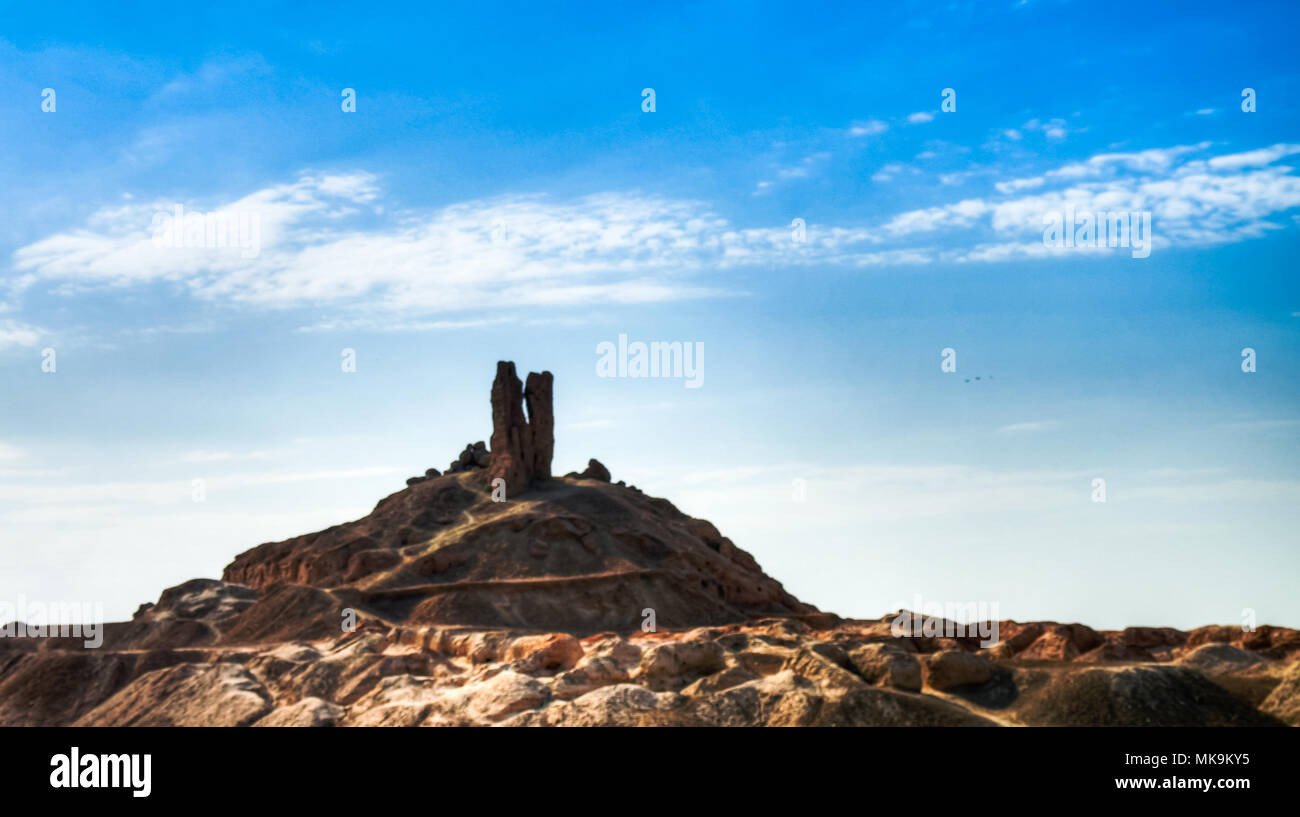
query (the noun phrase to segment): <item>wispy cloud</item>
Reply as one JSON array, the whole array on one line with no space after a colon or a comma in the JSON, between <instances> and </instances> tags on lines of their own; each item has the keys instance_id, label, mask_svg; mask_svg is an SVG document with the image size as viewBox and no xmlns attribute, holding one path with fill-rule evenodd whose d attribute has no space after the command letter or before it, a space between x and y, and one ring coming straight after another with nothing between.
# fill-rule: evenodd
<instances>
[{"instance_id":1,"label":"wispy cloud","mask_svg":"<svg viewBox=\"0 0 1300 817\"><path fill-rule=\"evenodd\" d=\"M995 188L1003 197L979 197L901 214L884 224L887 231L896 236L969 230L972 238L981 234L987 238L942 253L941 258L959 261L995 261L1018 257L1046 257L1058 251L1042 244L1043 215L1070 209L1083 212L1114 211L1152 211L1155 226L1153 243L1156 247L1213 245L1249 240L1286 226L1270 218L1300 205L1300 181L1291 168L1274 162L1300 151L1300 146L1280 144L1268 148L1201 159L1187 158L1209 147L1205 144L1128 153L1099 154L1085 162L1073 163L1038 176L1001 183ZM1015 195L1026 190L1041 190L1031 195Z\"/></svg>"},{"instance_id":2,"label":"wispy cloud","mask_svg":"<svg viewBox=\"0 0 1300 817\"><path fill-rule=\"evenodd\" d=\"M1055 118L1044 121L1035 117L1024 124L1020 130L1027 132L1042 132L1047 139L1057 141L1065 139L1068 134L1074 131L1067 127L1065 119Z\"/></svg>"},{"instance_id":3,"label":"wispy cloud","mask_svg":"<svg viewBox=\"0 0 1300 817\"><path fill-rule=\"evenodd\" d=\"M306 174L294 182L270 187L208 210L227 218L254 213L260 225L261 250L256 258L244 258L236 249L162 248L153 243L153 217L172 210L171 202L120 205L98 210L83 229L57 234L19 249L13 256L21 287L43 282L59 285L66 291L165 282L180 283L197 297L273 307L363 301L374 306L435 312L541 304L644 303L718 293L680 278L707 265L728 265L772 244L763 234L736 230L700 203L630 194L602 194L561 202L542 196L517 196L466 202L428 213L376 212L377 180L369 174Z\"/></svg>"},{"instance_id":4,"label":"wispy cloud","mask_svg":"<svg viewBox=\"0 0 1300 817\"><path fill-rule=\"evenodd\" d=\"M877 135L881 134L889 130L889 125L885 122L873 119L854 123L848 128L848 134L853 137L863 137Z\"/></svg>"},{"instance_id":5,"label":"wispy cloud","mask_svg":"<svg viewBox=\"0 0 1300 817\"><path fill-rule=\"evenodd\" d=\"M1042 243L1043 215L1064 209L1151 211L1155 220L1154 246L1200 246L1249 240L1289 226L1274 217L1300 205L1300 178L1278 161L1300 151L1298 144L1206 157L1207 143L1131 152L1101 154L1030 177L993 183L987 195L969 196L947 204L898 213L875 225L809 225L798 238L788 225L741 228L701 201L616 191L563 200L543 195L515 195L463 202L427 212L388 206L377 178L369 173L310 173L210 208L219 214L257 213L261 227L261 253L253 259L226 249L162 249L152 242L153 216L171 210L168 202L114 204L96 211L82 228L49 236L15 251L13 292L43 284L59 292L165 283L177 285L197 298L266 307L329 305L390 315L402 312L401 326L428 330L467 328L505 319L501 311L530 306L660 302L737 293L732 282L719 283L716 274L737 269L830 265L864 267L1044 257L1059 251ZM0 346L36 344L36 328L11 320L0 322ZM328 316L307 330L353 325L365 314ZM427 318L454 311L473 311L473 318ZM888 176L917 170L899 165L880 169Z\"/></svg>"},{"instance_id":6,"label":"wispy cloud","mask_svg":"<svg viewBox=\"0 0 1300 817\"><path fill-rule=\"evenodd\" d=\"M5 319L0 321L0 351L10 347L31 347L36 345L43 331L17 320Z\"/></svg>"},{"instance_id":7,"label":"wispy cloud","mask_svg":"<svg viewBox=\"0 0 1300 817\"><path fill-rule=\"evenodd\" d=\"M181 74L165 84L154 96L154 101L163 101L181 95L210 92L242 77L270 73L271 67L259 53L211 59L205 62L195 71Z\"/></svg>"}]
</instances>

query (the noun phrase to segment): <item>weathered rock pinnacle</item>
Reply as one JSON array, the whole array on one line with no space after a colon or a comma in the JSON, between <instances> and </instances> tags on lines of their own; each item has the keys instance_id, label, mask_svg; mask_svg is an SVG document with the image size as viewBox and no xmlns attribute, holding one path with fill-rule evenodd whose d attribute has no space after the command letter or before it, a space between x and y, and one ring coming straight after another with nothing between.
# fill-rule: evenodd
<instances>
[{"instance_id":1,"label":"weathered rock pinnacle","mask_svg":"<svg viewBox=\"0 0 1300 817\"><path fill-rule=\"evenodd\" d=\"M532 437L533 450L532 465L534 479L548 479L551 475L551 464L554 447L554 424L552 400L553 376L548 370L540 374L528 373L524 395Z\"/></svg>"},{"instance_id":2,"label":"weathered rock pinnacle","mask_svg":"<svg viewBox=\"0 0 1300 817\"><path fill-rule=\"evenodd\" d=\"M552 374L548 372L528 374L526 391L517 375L513 362L499 361L491 393L493 428L490 444L489 477L505 479L507 496L525 491L533 481L549 478L554 444L554 425L552 403ZM525 399L527 403L527 418L524 412Z\"/></svg>"}]
</instances>

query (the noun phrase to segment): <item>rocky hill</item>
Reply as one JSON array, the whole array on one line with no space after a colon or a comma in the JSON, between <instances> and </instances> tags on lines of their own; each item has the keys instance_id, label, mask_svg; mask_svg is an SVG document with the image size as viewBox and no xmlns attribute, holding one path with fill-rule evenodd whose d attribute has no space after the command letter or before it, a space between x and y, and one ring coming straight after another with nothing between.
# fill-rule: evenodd
<instances>
[{"instance_id":1,"label":"rocky hill","mask_svg":"<svg viewBox=\"0 0 1300 817\"><path fill-rule=\"evenodd\" d=\"M1146 627L1100 632L1080 624L999 622L999 644L982 649L978 638L893 634L890 614L877 621L844 620L796 599L712 525L619 482L595 459L582 472L551 476L554 429L551 373L529 374L525 382L503 361L492 384L492 444L468 444L444 474L433 468L381 502L363 519L245 551L226 568L222 580L196 579L166 591L127 622L108 624L102 647L88 650L79 639L0 639L0 725L969 725L1300 725L1300 632L1283 628L1204 627L1190 632Z\"/></svg>"}]
</instances>

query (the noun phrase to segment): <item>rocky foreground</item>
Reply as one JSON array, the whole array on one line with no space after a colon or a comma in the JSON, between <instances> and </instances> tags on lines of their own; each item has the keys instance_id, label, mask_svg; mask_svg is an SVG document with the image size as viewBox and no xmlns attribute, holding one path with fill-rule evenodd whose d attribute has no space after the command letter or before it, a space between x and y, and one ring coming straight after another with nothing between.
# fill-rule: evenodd
<instances>
[{"instance_id":1,"label":"rocky foreground","mask_svg":"<svg viewBox=\"0 0 1300 817\"><path fill-rule=\"evenodd\" d=\"M843 620L794 598L714 526L618 482L594 459L583 472L552 477L551 374L530 374L525 388L509 363L501 363L492 389L493 445L469 444L444 475L432 468L358 521L244 552L227 567L222 580L197 579L167 590L128 621L105 625L103 646L90 650L77 638L0 638L0 725L954 725L1300 725L1300 632L1283 628L1204 627L1188 632L1151 626L1099 632L1080 624L999 622L999 643L982 649L978 637L895 636L890 615L877 621Z\"/></svg>"},{"instance_id":2,"label":"rocky foreground","mask_svg":"<svg viewBox=\"0 0 1300 817\"><path fill-rule=\"evenodd\" d=\"M840 621L828 616L765 618L742 623L659 632L541 633L510 628L393 624L369 617L352 633L340 633L335 617L347 601L332 591L285 583L263 593L215 580L195 580L170 590L131 623L111 625L107 644L95 651L58 640L11 639L0 643L0 725L15 725L696 725L1300 725L1300 669L1296 631L1273 628L1243 635L1239 629L1212 626L1188 632L1148 627L1101 633L1079 625L1001 622L1005 640L989 651L960 639L893 637L888 621Z\"/></svg>"}]
</instances>

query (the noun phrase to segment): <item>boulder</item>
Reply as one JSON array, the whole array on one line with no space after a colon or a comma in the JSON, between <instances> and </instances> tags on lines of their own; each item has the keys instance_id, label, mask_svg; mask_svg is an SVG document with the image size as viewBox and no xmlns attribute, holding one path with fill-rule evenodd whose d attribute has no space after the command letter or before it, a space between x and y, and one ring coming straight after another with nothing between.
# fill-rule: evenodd
<instances>
[{"instance_id":1,"label":"boulder","mask_svg":"<svg viewBox=\"0 0 1300 817\"><path fill-rule=\"evenodd\" d=\"M154 621L161 621L173 618L199 620L215 623L230 619L254 603L258 597L258 591L246 586L213 579L193 579L162 591L157 603L137 612L137 616Z\"/></svg>"},{"instance_id":2,"label":"boulder","mask_svg":"<svg viewBox=\"0 0 1300 817\"><path fill-rule=\"evenodd\" d=\"M607 468L597 460L593 458L589 460L587 468L577 476L583 478L596 480L608 483L611 479L611 475Z\"/></svg>"},{"instance_id":3,"label":"boulder","mask_svg":"<svg viewBox=\"0 0 1300 817\"><path fill-rule=\"evenodd\" d=\"M924 656L925 683L935 690L946 691L960 687L983 684L992 679L995 673L996 665L984 656L959 650L947 650Z\"/></svg>"},{"instance_id":4,"label":"boulder","mask_svg":"<svg viewBox=\"0 0 1300 817\"><path fill-rule=\"evenodd\" d=\"M848 651L848 659L861 677L870 684L914 691L919 691L922 684L922 674L920 662L914 654L892 644L877 642L858 646Z\"/></svg>"},{"instance_id":5,"label":"boulder","mask_svg":"<svg viewBox=\"0 0 1300 817\"><path fill-rule=\"evenodd\" d=\"M681 641L657 644L646 651L635 679L656 691L680 688L701 676L709 675L722 670L725 666L722 647L711 641Z\"/></svg>"},{"instance_id":6,"label":"boulder","mask_svg":"<svg viewBox=\"0 0 1300 817\"><path fill-rule=\"evenodd\" d=\"M516 668L523 672L532 672L566 670L573 668L583 656L584 652L580 642L572 635L557 633L544 635L520 637L511 643L505 652L504 659L508 661L514 661Z\"/></svg>"}]
</instances>

